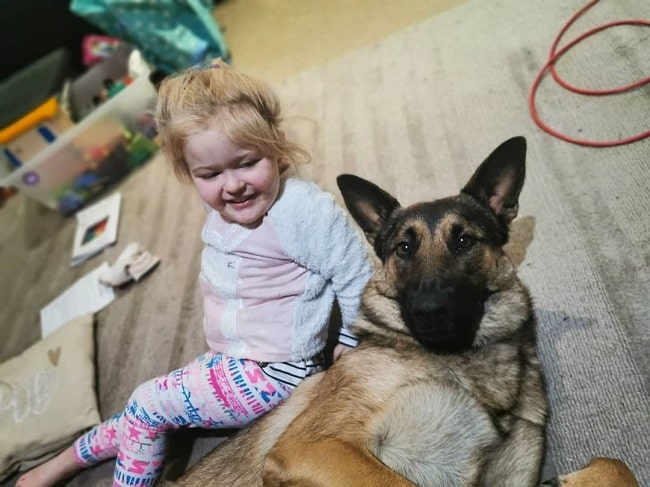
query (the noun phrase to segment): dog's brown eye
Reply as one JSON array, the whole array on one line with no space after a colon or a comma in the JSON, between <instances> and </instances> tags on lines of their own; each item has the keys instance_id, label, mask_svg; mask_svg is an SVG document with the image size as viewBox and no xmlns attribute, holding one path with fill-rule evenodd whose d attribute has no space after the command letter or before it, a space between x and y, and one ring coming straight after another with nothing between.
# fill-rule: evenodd
<instances>
[{"instance_id":1,"label":"dog's brown eye","mask_svg":"<svg viewBox=\"0 0 650 487\"><path fill-rule=\"evenodd\" d=\"M461 234L458 238L456 248L457 246L457 250L466 250L472 247L473 246L475 242L474 238L470 237L470 236L465 234Z\"/></svg>"},{"instance_id":2,"label":"dog's brown eye","mask_svg":"<svg viewBox=\"0 0 650 487\"><path fill-rule=\"evenodd\" d=\"M404 258L410 257L412 253L412 247L410 243L406 242L400 242L396 248L396 252L399 257Z\"/></svg>"}]
</instances>

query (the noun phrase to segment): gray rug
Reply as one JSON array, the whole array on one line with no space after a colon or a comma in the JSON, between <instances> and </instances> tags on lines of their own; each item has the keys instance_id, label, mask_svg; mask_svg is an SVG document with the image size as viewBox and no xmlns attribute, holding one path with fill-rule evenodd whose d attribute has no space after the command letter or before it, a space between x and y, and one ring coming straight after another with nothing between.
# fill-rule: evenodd
<instances>
[{"instance_id":1,"label":"gray rug","mask_svg":"<svg viewBox=\"0 0 650 487\"><path fill-rule=\"evenodd\" d=\"M594 149L564 143L542 132L531 120L527 106L528 90L564 21L582 5L582 0L475 0L370 46L298 75L277 86L285 105L287 131L311 151L314 159L302 172L336 195L335 176L347 171L369 178L393 193L405 204L455 193L492 149L510 136L523 135L529 140L528 173L509 249L537 304L541 356L548 381L552 415L548 431L549 459L561 472L579 468L592 456L613 456L627 461L643 485L650 485L650 428L649 373L650 217L650 140L610 149ZM98 396L103 419L122 409L132 390L143 381L186 363L204 350L197 276L201 245L199 233L203 220L201 205L191 189L177 183L160 155L119 186L123 199L118 245L74 270L68 267L75 221L38 210L21 195L10 200L0 214L0 270L4 289L0 296L0 361L18 353L39 338L38 311L79 277L106 260L112 263L129 242L136 241L162 258L160 267L144 280L120 292L117 300L96 316ZM539 91L540 114L556 127L576 136L608 139L649 129L650 88L605 99L567 94L546 80ZM647 28L624 28L605 32L583 43L557 65L568 81L593 87L609 87L650 74L650 36ZM567 34L569 39L593 25L620 18L650 18L650 2L643 0L603 0ZM111 462L78 475L69 486L110 485ZM173 441L179 451L192 449L191 463L219 440L209 436Z\"/></svg>"}]
</instances>

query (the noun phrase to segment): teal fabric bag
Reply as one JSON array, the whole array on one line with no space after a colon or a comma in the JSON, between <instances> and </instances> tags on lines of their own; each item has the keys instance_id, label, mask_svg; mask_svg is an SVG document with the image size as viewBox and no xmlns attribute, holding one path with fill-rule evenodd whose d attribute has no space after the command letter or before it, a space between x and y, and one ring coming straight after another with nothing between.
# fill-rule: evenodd
<instances>
[{"instance_id":1,"label":"teal fabric bag","mask_svg":"<svg viewBox=\"0 0 650 487\"><path fill-rule=\"evenodd\" d=\"M189 67L210 58L221 57L227 60L229 56L226 43L221 32L212 15L212 0L71 0L70 10L101 29L107 34L134 45L141 52L145 60L160 70L169 73Z\"/></svg>"}]
</instances>

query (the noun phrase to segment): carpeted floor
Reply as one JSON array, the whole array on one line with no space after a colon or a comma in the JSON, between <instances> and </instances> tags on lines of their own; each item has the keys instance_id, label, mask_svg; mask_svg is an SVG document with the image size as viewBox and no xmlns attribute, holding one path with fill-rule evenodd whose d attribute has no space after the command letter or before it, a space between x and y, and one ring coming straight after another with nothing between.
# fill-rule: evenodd
<instances>
[{"instance_id":1,"label":"carpeted floor","mask_svg":"<svg viewBox=\"0 0 650 487\"><path fill-rule=\"evenodd\" d=\"M226 36L233 62L239 69L271 81L280 81L306 69L323 64L345 53L358 49L411 25L417 23L463 3L468 0L402 0L397 2L366 0L312 0L308 1L296 0L222 0L215 3L214 16Z\"/></svg>"},{"instance_id":2,"label":"carpeted floor","mask_svg":"<svg viewBox=\"0 0 650 487\"><path fill-rule=\"evenodd\" d=\"M527 106L528 91L561 25L583 4L581 0L491 0L474 0L369 44L274 82L285 105L287 132L312 152L313 161L302 173L336 194L335 177L342 172L356 173L385 187L405 203L455 193L477 165L497 144L514 135L526 135L529 148L527 178L510 248L537 307L541 356L547 376L552 415L548 430L549 458L560 471L575 470L593 456L613 456L626 460L643 485L650 485L650 398L648 393L650 296L650 198L650 140L605 150L571 145L548 136L531 121ZM21 198L14 198L0 213L2 279L1 310L0 359L4 359L38 339L38 309L81 275L105 260L112 262L127 243L136 240L162 258L161 266L149 278L123 291L117 300L97 315L98 391L102 418L119 410L136 384L186 362L205 349L200 327L200 300L196 284L203 213L190 188L179 186L159 156L121 185L123 204L118 246L77 270L67 268L73 229L73 221L38 211ZM609 99L589 99L563 92L546 80L540 90L538 102L542 116L555 126L574 135L593 138L614 138L648 129L650 90L646 88ZM645 27L622 27L591 38L558 63L558 71L575 83L604 88L650 74L650 38ZM593 25L620 18L650 18L650 3L635 0L601 1L568 34L569 39ZM79 475L70 485L110 485L110 463ZM195 442L192 462L215 440L208 437Z\"/></svg>"}]
</instances>

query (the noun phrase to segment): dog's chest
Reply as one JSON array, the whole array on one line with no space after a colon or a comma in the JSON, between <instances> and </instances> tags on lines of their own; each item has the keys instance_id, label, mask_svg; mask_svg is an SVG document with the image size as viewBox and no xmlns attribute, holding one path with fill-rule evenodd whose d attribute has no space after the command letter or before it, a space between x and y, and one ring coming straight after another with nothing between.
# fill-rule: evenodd
<instances>
[{"instance_id":1,"label":"dog's chest","mask_svg":"<svg viewBox=\"0 0 650 487\"><path fill-rule=\"evenodd\" d=\"M447 376L451 379L460 387L476 398L487 408L494 411L509 411L516 402L520 391L520 386L526 365L522 360L520 352L517 347L508 345L499 345L486 349L477 351L467 355L449 357L432 363L433 375L437 375L441 367L447 369Z\"/></svg>"}]
</instances>

